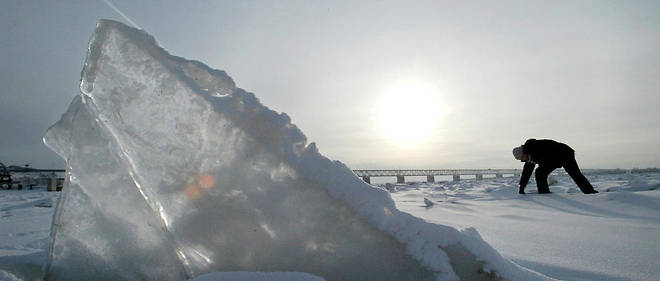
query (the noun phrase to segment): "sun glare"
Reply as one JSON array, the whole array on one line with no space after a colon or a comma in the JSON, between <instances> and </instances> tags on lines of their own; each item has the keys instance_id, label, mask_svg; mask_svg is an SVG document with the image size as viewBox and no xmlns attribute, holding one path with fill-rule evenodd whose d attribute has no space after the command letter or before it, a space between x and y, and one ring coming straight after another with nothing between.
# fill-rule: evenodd
<instances>
[{"instance_id":1,"label":"sun glare","mask_svg":"<svg viewBox=\"0 0 660 281\"><path fill-rule=\"evenodd\" d=\"M377 107L376 121L379 129L390 143L400 146L407 147L418 145L429 140L437 133L441 115L444 110L439 97L440 93L436 86L430 83L413 79L405 79L394 83L384 90L381 96L379 105Z\"/></svg>"}]
</instances>

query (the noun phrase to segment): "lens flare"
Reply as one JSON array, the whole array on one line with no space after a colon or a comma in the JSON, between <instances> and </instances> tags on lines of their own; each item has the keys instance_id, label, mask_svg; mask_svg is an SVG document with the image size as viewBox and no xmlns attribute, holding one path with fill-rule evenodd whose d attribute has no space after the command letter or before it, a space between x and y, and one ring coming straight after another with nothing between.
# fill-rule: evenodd
<instances>
[{"instance_id":1,"label":"lens flare","mask_svg":"<svg viewBox=\"0 0 660 281\"><path fill-rule=\"evenodd\" d=\"M201 175L199 179L199 184L201 188L209 190L207 189L209 189L213 186L215 181L213 176L212 176L208 174L203 174L205 175Z\"/></svg>"},{"instance_id":2,"label":"lens flare","mask_svg":"<svg viewBox=\"0 0 660 281\"><path fill-rule=\"evenodd\" d=\"M185 190L186 195L191 199L198 199L202 191L207 191L213 187L215 183L215 180L213 176L208 174L202 174L196 178L188 184Z\"/></svg>"},{"instance_id":3,"label":"lens flare","mask_svg":"<svg viewBox=\"0 0 660 281\"><path fill-rule=\"evenodd\" d=\"M187 196L191 199L197 199L199 196L200 191L198 186L196 183L192 183L188 185L185 191Z\"/></svg>"}]
</instances>

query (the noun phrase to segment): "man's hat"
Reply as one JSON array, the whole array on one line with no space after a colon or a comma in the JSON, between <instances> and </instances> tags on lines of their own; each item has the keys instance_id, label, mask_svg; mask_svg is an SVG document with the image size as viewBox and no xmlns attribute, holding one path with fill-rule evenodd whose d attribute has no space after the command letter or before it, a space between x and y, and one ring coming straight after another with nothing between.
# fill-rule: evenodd
<instances>
[{"instance_id":1,"label":"man's hat","mask_svg":"<svg viewBox=\"0 0 660 281\"><path fill-rule=\"evenodd\" d=\"M518 146L520 147L515 147L512 152L515 159L520 160L521 160L523 153L523 146Z\"/></svg>"}]
</instances>

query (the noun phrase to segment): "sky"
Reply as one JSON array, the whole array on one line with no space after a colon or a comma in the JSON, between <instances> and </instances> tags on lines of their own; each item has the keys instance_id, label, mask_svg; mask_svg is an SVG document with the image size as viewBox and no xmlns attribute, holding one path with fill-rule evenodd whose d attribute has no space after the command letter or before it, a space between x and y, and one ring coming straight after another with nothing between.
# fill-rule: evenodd
<instances>
[{"instance_id":1,"label":"sky","mask_svg":"<svg viewBox=\"0 0 660 281\"><path fill-rule=\"evenodd\" d=\"M88 42L98 19L111 19L138 26L152 35L171 54L204 62L211 67L226 71L239 87L255 94L265 106L287 114L324 155L356 169L455 168L521 168L510 152L529 138L551 138L574 147L581 168L660 168L660 1L130 1L118 0L102 1L34 1L2 0L0 4L0 161L7 165L26 165L41 168L63 168L65 162L41 143L47 128L56 122L79 90L79 81Z\"/></svg>"}]
</instances>

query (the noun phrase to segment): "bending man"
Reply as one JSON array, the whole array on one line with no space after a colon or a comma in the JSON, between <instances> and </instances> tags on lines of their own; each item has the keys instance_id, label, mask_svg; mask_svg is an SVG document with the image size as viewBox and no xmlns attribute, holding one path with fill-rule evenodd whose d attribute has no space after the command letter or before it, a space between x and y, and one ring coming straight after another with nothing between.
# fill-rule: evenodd
<instances>
[{"instance_id":1,"label":"bending man","mask_svg":"<svg viewBox=\"0 0 660 281\"><path fill-rule=\"evenodd\" d=\"M524 190L527 184L536 164L540 165L536 170L535 175L538 191L540 193L550 193L547 178L550 173L557 168L564 167L565 170L585 195L586 194L598 193L584 176L580 170L575 159L575 151L567 145L553 140L543 140L529 139L521 146L513 149L513 154L515 159L525 162L520 182L519 194L525 194Z\"/></svg>"}]
</instances>

